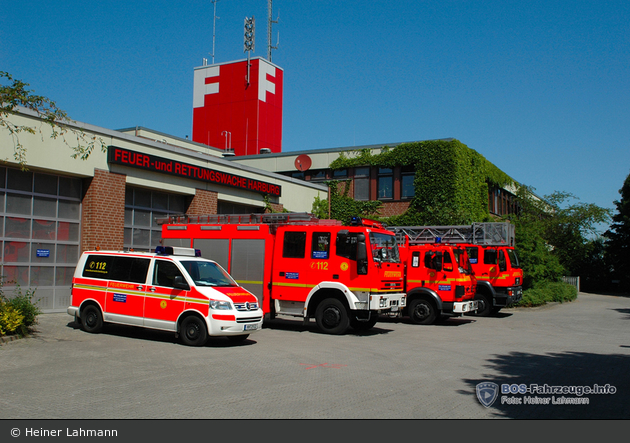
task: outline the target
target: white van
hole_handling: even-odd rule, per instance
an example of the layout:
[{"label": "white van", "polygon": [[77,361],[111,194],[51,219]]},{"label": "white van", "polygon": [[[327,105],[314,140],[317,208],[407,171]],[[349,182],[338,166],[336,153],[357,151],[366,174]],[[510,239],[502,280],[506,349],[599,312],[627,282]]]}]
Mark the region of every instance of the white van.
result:
[{"label": "white van", "polygon": [[187,346],[202,346],[209,336],[224,336],[235,342],[244,341],[251,333],[262,329],[263,314],[256,297],[235,282],[225,270],[215,262],[200,257],[199,251],[189,248],[167,247],[158,246],[155,253],[111,251],[88,251],[83,253],[76,268],[72,286],[71,305],[67,310],[87,332],[98,333],[106,322],[131,325],[175,332]]}]

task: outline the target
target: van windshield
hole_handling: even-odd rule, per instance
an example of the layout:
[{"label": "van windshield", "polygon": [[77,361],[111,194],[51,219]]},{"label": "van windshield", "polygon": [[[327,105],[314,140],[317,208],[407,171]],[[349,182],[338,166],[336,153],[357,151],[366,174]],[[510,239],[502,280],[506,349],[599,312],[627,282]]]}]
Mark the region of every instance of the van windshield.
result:
[{"label": "van windshield", "polygon": [[181,261],[182,266],[184,267],[195,284],[199,286],[239,286],[225,270],[215,263],[211,262],[196,260],[191,260],[189,261]]}]

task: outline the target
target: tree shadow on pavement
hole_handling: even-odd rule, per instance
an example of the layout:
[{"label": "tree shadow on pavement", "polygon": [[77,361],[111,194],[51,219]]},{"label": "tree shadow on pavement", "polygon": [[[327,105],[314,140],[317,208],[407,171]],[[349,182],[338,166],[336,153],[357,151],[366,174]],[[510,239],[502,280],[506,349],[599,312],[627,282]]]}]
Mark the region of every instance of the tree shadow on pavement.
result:
[{"label": "tree shadow on pavement", "polygon": [[[496,416],[520,419],[628,419],[630,415],[630,355],[613,354],[607,355],[579,352],[554,353],[541,355],[518,352],[513,352],[506,355],[499,355],[489,361],[486,366],[490,373],[479,379],[463,379],[470,387],[470,392],[465,393],[476,397],[476,385],[483,382],[492,382],[499,385],[498,395],[495,401],[488,409],[495,412]],[[545,393],[501,394],[502,384],[516,385],[561,386],[571,387],[576,386],[598,387],[613,386],[616,393],[600,394],[584,394],[581,398],[588,398],[588,404],[552,404],[553,397],[557,400],[561,398],[580,398],[574,393]],[[550,398],[550,404],[525,404],[525,398]],[[515,399],[521,404],[509,404],[507,399]],[[479,407],[484,408],[480,402]]]}]

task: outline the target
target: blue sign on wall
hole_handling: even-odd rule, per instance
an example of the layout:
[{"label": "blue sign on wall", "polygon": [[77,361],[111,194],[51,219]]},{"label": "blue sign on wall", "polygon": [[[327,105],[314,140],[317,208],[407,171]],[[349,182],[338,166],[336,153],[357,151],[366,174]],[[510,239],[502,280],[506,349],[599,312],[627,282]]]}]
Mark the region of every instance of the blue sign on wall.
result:
[{"label": "blue sign on wall", "polygon": [[39,257],[49,257],[50,255],[50,250],[46,249],[37,249],[36,252],[36,256]]}]

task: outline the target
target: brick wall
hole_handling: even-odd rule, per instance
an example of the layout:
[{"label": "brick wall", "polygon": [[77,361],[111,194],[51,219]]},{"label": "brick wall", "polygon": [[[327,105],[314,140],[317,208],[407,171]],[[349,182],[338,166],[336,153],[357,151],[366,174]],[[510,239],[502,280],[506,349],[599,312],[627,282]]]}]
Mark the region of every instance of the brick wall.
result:
[{"label": "brick wall", "polygon": [[218,192],[196,189],[196,192],[186,212],[189,215],[204,215],[217,214],[218,208]]},{"label": "brick wall", "polygon": [[401,202],[384,202],[379,210],[381,217],[388,217],[396,215],[403,215],[410,205],[410,201],[403,201]]},{"label": "brick wall", "polygon": [[103,170],[95,169],[95,174],[88,184],[86,192],[82,202],[82,218],[81,251],[92,250],[98,247],[102,250],[122,250],[124,243],[124,213],[126,176]]}]

